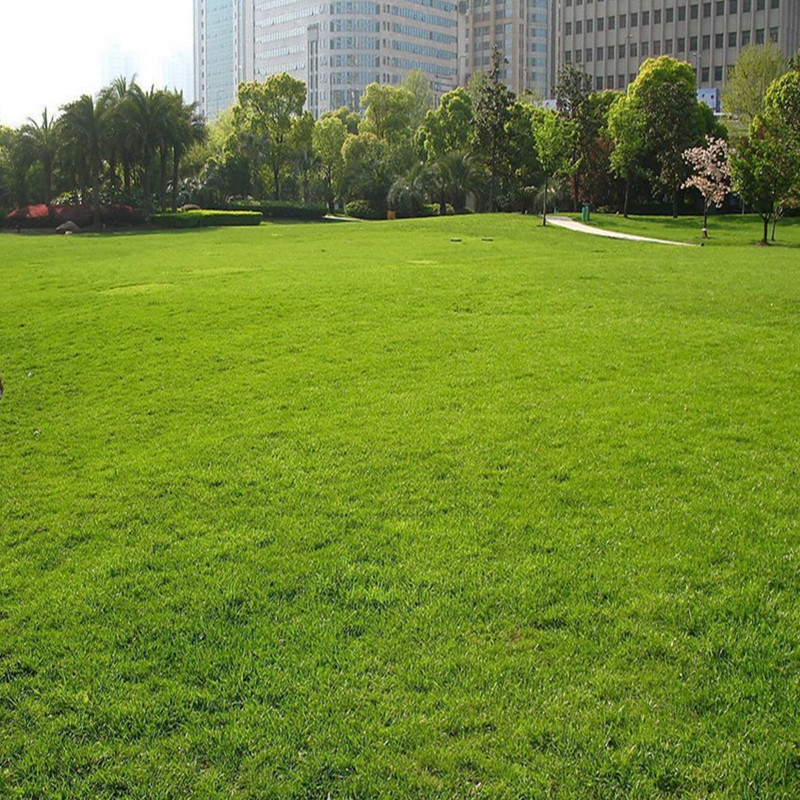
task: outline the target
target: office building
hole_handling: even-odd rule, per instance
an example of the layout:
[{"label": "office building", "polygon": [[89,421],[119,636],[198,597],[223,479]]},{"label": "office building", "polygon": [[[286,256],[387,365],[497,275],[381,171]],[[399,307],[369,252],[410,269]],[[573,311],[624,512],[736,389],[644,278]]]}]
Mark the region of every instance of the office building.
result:
[{"label": "office building", "polygon": [[428,76],[437,97],[461,83],[459,54],[464,30],[455,1],[449,0],[234,0],[195,0],[195,54],[196,96],[205,115],[211,119],[234,102],[236,88],[241,81],[264,80],[268,75],[285,72],[307,83],[308,95],[307,107],[315,116],[344,105],[358,111],[361,95],[372,81],[398,86],[412,70],[420,70]]},{"label": "office building", "polygon": [[472,0],[467,10],[467,35],[462,56],[466,64],[466,79],[474,72],[487,72],[490,66],[492,49],[496,45],[504,59],[499,78],[518,95],[529,91],[543,99],[551,95],[553,70],[550,42],[553,25],[552,0]]},{"label": "office building", "polygon": [[647,58],[668,55],[689,63],[696,69],[699,89],[720,90],[741,49],[748,45],[775,42],[787,56],[794,55],[800,45],[800,2],[796,0],[556,0],[555,70],[565,63],[579,64],[592,76],[595,89],[624,89],[636,76],[639,67]]}]

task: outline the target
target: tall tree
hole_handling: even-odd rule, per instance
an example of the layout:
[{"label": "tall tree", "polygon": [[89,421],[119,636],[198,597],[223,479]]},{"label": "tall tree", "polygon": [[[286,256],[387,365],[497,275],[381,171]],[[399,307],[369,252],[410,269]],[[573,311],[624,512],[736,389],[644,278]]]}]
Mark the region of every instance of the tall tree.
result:
[{"label": "tall tree", "polygon": [[554,178],[569,175],[575,167],[575,162],[571,160],[574,146],[573,142],[576,135],[576,124],[557,112],[548,110],[541,110],[535,116],[532,124],[538,157],[544,176],[544,196],[542,212],[542,224],[547,225],[547,199],[549,182]]},{"label": "tall tree", "polygon": [[434,97],[429,77],[420,70],[412,70],[403,81],[403,88],[411,92],[412,98],[409,116],[409,121],[411,132],[415,132],[421,125],[428,111],[432,110],[435,104]]},{"label": "tall tree", "polygon": [[396,137],[411,138],[411,117],[414,104],[414,96],[411,91],[403,87],[393,87],[385,84],[371,83],[366,88],[361,100],[361,105],[364,110],[364,117],[358,129],[363,133],[372,133],[380,139],[388,140]]},{"label": "tall tree", "polygon": [[30,143],[32,153],[41,162],[43,171],[43,202],[49,206],[52,198],[52,191],[53,171],[58,145],[58,131],[54,120],[48,116],[46,107],[43,111],[40,124],[30,117],[20,132]]},{"label": "tall tree", "polygon": [[417,133],[418,150],[427,160],[435,162],[450,151],[465,151],[469,148],[474,126],[474,115],[472,99],[468,91],[461,86],[442,96],[439,106],[435,109],[428,111]]},{"label": "tall tree", "polygon": [[640,104],[628,95],[620,95],[608,112],[608,126],[614,145],[610,158],[611,169],[616,176],[624,181],[623,215],[627,218],[629,209],[630,190],[635,176],[644,170],[644,158],[646,151],[646,120]]},{"label": "tall tree", "polygon": [[237,128],[246,133],[259,147],[263,147],[262,154],[271,174],[274,198],[279,201],[282,196],[282,174],[290,159],[290,138],[294,121],[301,116],[306,98],[306,85],[285,72],[268,76],[263,83],[254,82],[244,83],[239,86],[238,102],[234,109],[234,122]]},{"label": "tall tree", "polygon": [[101,144],[104,134],[105,113],[102,99],[97,101],[90,95],[84,94],[77,100],[62,107],[63,114],[61,120],[66,141],[71,147],[73,158],[78,160],[78,170],[82,175],[82,183],[91,185],[92,202],[97,220],[100,202],[100,181],[102,166]]},{"label": "tall tree", "polygon": [[761,46],[752,45],[744,48],[739,52],[735,65],[730,69],[722,91],[723,111],[742,120],[746,128],[753,117],[763,112],[767,90],[771,83],[787,71],[787,62],[781,50],[774,44],[768,43]]},{"label": "tall tree", "polygon": [[600,126],[589,112],[589,100],[592,93],[592,79],[586,72],[570,63],[565,63],[558,72],[555,90],[557,110],[574,123],[575,131],[572,157],[575,167],[572,176],[572,197],[574,210],[582,199],[581,185],[590,150],[597,135]]},{"label": "tall tree", "polygon": [[318,159],[323,180],[325,193],[325,201],[331,211],[337,199],[344,165],[342,150],[347,135],[347,129],[344,122],[337,116],[323,117],[315,125],[312,136],[312,144]]},{"label": "tall tree", "polygon": [[731,168],[734,188],[748,204],[755,208],[763,223],[762,245],[768,245],[769,224],[786,201],[798,192],[798,177],[800,173],[800,158],[796,147],[786,147],[786,141],[791,135],[786,126],[780,119],[757,115],[752,121],[748,138],[738,146],[731,159]]},{"label": "tall tree", "polygon": [[489,178],[489,190],[488,205],[490,211],[495,211],[500,179],[505,167],[507,151],[506,126],[511,117],[510,108],[515,98],[513,92],[500,80],[501,66],[501,55],[498,47],[494,45],[491,57],[490,73],[479,76],[473,100],[475,125],[473,144],[474,156],[485,164]]},{"label": "tall tree", "polygon": [[682,153],[700,142],[705,132],[705,118],[701,113],[696,96],[696,75],[691,65],[676,60],[668,56],[662,56],[656,59],[648,59],[641,67],[636,79],[629,87],[628,93],[632,101],[640,107],[645,120],[645,138],[648,148],[658,166],[654,182],[660,187],[665,197],[671,200],[673,216],[677,217],[679,192],[688,172]]}]

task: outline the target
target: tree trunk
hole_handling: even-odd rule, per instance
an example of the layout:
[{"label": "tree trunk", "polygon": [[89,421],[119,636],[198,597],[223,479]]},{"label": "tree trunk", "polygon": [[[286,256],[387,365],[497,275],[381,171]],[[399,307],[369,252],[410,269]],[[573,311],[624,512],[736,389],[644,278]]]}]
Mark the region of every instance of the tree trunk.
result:
[{"label": "tree trunk", "polygon": [[51,159],[48,158],[43,161],[44,177],[44,202],[46,205],[50,205],[52,197],[52,179],[53,165]]},{"label": "tree trunk", "polygon": [[547,221],[546,215],[547,207],[548,181],[548,176],[546,176],[545,181],[543,201],[542,220],[542,225],[546,227]]},{"label": "tree trunk", "polygon": [[169,160],[169,151],[167,147],[160,147],[160,173],[159,177],[160,183],[160,207],[162,211],[166,211],[167,205],[168,164]]},{"label": "tree trunk", "polygon": [[142,207],[143,215],[146,221],[149,221],[150,215],[150,204],[151,200],[150,193],[152,158],[149,154],[145,156],[143,167],[143,171],[142,190],[143,194]]},{"label": "tree trunk", "polygon": [[678,189],[677,187],[673,189],[672,208],[673,213],[672,214],[674,219],[678,219]]},{"label": "tree trunk", "polygon": [[623,214],[624,218],[628,218],[629,197],[630,183],[630,175],[628,172],[626,175],[625,190],[624,195]]},{"label": "tree trunk", "polygon": [[708,204],[704,204],[703,232],[702,233],[703,238],[708,238],[708,224],[707,224],[709,208],[708,209]]},{"label": "tree trunk", "polygon": [[770,216],[769,214],[762,214],[763,226],[763,236],[761,244],[765,245],[765,246],[769,244],[768,239],[768,228]]},{"label": "tree trunk", "polygon": [[171,208],[174,213],[177,209],[177,199],[179,175],[179,169],[181,154],[181,148],[175,147],[173,150],[173,168],[172,177]]}]

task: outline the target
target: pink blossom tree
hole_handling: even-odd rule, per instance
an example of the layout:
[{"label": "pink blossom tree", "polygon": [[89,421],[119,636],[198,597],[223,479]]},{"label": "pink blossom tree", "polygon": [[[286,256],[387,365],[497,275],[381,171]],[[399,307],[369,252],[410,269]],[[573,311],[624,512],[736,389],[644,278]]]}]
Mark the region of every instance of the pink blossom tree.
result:
[{"label": "pink blossom tree", "polygon": [[703,238],[708,238],[707,223],[709,211],[712,206],[721,206],[731,189],[731,172],[728,142],[720,138],[706,137],[706,146],[687,149],[683,154],[684,159],[691,168],[693,173],[684,183],[682,188],[697,188],[704,200]]}]

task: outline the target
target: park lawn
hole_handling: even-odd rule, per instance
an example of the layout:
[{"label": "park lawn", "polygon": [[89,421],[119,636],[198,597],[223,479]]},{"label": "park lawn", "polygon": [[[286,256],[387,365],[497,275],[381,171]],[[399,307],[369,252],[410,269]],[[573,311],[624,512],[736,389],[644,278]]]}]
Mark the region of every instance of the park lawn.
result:
[{"label": "park lawn", "polygon": [[682,248],[600,239],[540,225],[536,217],[488,216],[398,222],[311,224],[128,235],[0,236],[0,371],[6,386],[0,417],[0,795],[11,797],[794,797],[800,795],[800,516],[797,390],[800,379],[800,261],[794,248]]},{"label": "park lawn", "polygon": [[[759,244],[763,233],[763,222],[758,215],[727,214],[723,215],[711,214],[708,220],[708,239],[702,239],[703,216],[659,217],[632,215],[626,218],[618,214],[604,214],[592,213],[590,224],[605,229],[638,235],[703,245],[711,247],[744,246]],[[786,218],[779,221],[776,231],[775,247],[800,247],[800,218]],[[569,214],[574,218],[580,220],[580,214]]]}]

